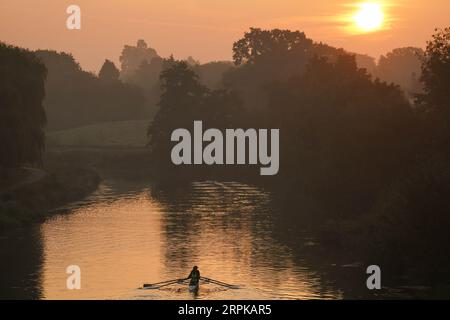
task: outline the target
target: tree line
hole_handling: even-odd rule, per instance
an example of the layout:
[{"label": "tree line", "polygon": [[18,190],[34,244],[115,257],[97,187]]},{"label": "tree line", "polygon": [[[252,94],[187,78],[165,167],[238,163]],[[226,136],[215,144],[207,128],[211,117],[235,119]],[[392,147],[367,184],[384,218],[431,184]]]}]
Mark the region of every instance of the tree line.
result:
[{"label": "tree line", "polygon": [[[364,244],[371,256],[403,263],[406,269],[411,261],[418,261],[428,273],[431,269],[424,264],[437,263],[442,267],[433,270],[445,273],[450,263],[450,258],[443,253],[449,250],[450,207],[447,199],[450,192],[450,60],[450,27],[435,32],[424,51],[409,49],[397,50],[380,61],[378,73],[390,69],[386,66],[398,60],[404,75],[415,75],[417,91],[406,92],[400,83],[385,82],[374,76],[375,71],[359,67],[356,55],[308,39],[303,33],[286,30],[270,30],[252,29],[233,45],[234,67],[224,73],[221,91],[211,91],[201,85],[198,75],[183,61],[169,61],[160,77],[162,94],[159,103],[159,110],[149,127],[150,144],[155,159],[169,155],[170,132],[177,128],[190,127],[193,120],[201,120],[213,127],[280,128],[280,174],[270,178],[270,183],[287,192],[290,198],[298,199],[297,194],[312,200],[319,207],[317,219],[330,228],[323,229],[331,243],[352,247]],[[162,174],[186,172],[174,167],[168,160],[157,161],[158,172]],[[420,69],[404,69],[411,54],[420,56]],[[237,179],[249,176],[246,171],[230,171],[223,177]],[[191,178],[200,179],[210,172],[210,168],[192,170]],[[296,221],[297,210],[290,210],[290,222]],[[217,119],[225,120],[216,125]]]},{"label": "tree line", "polygon": [[[438,253],[449,247],[450,208],[447,199],[450,189],[450,29],[437,30],[424,50],[409,48],[397,49],[384,56],[375,67],[368,57],[353,54],[310,39],[302,32],[285,30],[265,30],[252,28],[233,44],[233,63],[217,62],[202,65],[194,59],[179,60],[161,57],[142,40],[135,46],[125,46],[120,59],[120,70],[110,61],[105,61],[98,75],[83,71],[71,55],[47,50],[35,52],[0,44],[0,129],[1,167],[19,167],[26,164],[39,164],[44,147],[46,118],[52,130],[106,121],[149,118],[148,136],[156,175],[177,177],[181,171],[172,165],[170,159],[170,134],[174,129],[190,127],[194,120],[202,120],[206,128],[280,128],[280,173],[269,181],[292,194],[307,195],[322,207],[323,219],[335,227],[349,220],[358,223],[341,225],[347,235],[354,235],[353,242],[371,238],[375,249],[388,248],[395,254],[409,255],[418,259],[420,254],[438,256],[448,266],[449,258]],[[238,179],[254,177],[245,167],[234,167],[221,173],[220,177]],[[194,169],[187,174],[188,178],[201,179],[215,174],[213,165]]]},{"label": "tree line", "polygon": [[22,165],[31,163],[40,164],[45,142],[44,128],[46,123],[46,115],[43,104],[45,94],[45,85],[47,70],[43,63],[32,53],[26,50],[0,43],[0,162],[0,170],[6,168],[15,168]]}]

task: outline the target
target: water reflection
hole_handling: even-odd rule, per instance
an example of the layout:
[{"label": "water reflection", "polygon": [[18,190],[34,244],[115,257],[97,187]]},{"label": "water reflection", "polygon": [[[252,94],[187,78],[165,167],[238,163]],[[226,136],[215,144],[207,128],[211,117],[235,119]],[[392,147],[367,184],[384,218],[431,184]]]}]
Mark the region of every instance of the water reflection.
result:
[{"label": "water reflection", "polygon": [[[270,299],[339,298],[343,295],[330,284],[325,285],[319,273],[307,267],[293,255],[292,249],[276,241],[273,235],[273,218],[275,209],[271,207],[271,194],[260,188],[241,183],[208,181],[176,186],[146,185],[130,181],[106,180],[94,195],[82,202],[76,203],[64,210],[71,214],[59,215],[43,224],[38,233],[41,239],[34,244],[41,243],[40,250],[34,250],[42,261],[27,260],[25,274],[38,274],[39,278],[33,287],[41,288],[35,296],[50,299],[190,299],[194,297],[185,286],[177,285],[159,290],[141,290],[137,288],[142,284],[186,276],[193,265],[199,265],[202,275],[242,286],[240,290],[225,290],[212,284],[202,285],[195,299]],[[80,265],[82,272],[82,290],[67,290],[65,286],[67,276],[65,272],[67,265]],[[13,266],[20,263],[14,260]]]},{"label": "water reflection", "polygon": [[0,235],[0,299],[40,299],[42,296],[42,284],[41,279],[43,259],[44,254],[42,244],[41,235],[38,228],[25,229],[27,230],[20,229]]}]

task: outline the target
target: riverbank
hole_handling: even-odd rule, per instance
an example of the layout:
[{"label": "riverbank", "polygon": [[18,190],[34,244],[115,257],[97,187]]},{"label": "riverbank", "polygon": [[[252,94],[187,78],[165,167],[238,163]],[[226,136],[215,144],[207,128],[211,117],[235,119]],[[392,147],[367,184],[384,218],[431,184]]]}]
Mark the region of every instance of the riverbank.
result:
[{"label": "riverbank", "polygon": [[[310,250],[318,248],[324,252],[318,255],[329,258],[325,264],[341,260],[340,264],[358,267],[361,275],[365,277],[365,267],[372,264],[379,265],[383,272],[383,285],[426,287],[431,288],[425,292],[426,297],[450,297],[450,274],[449,269],[450,259],[447,253],[450,249],[448,227],[450,223],[448,195],[450,191],[450,170],[447,157],[435,157],[416,165],[402,177],[384,187],[376,196],[376,200],[367,204],[366,208],[355,206],[350,201],[348,206],[332,206],[327,202],[331,197],[327,194],[309,197],[300,189],[295,193],[291,190],[278,200],[279,206],[283,209],[278,228],[279,240],[295,248],[295,244],[288,244],[289,237],[285,236],[286,229],[295,232],[307,227],[315,245]],[[305,254],[302,248],[301,257]]]},{"label": "riverbank", "polygon": [[17,185],[10,188],[4,187],[0,192],[0,232],[10,229],[24,226],[43,221],[51,215],[51,209],[64,205],[66,203],[80,199],[88,195],[96,189],[100,181],[100,176],[92,168],[81,165],[76,165],[70,162],[60,162],[51,161],[41,170],[36,169],[34,176],[38,176],[42,173],[39,179],[31,179],[25,183],[19,182]]},{"label": "riverbank", "polygon": [[[427,224],[423,217],[437,217],[438,210],[429,210],[425,216],[423,208],[428,207],[431,194],[448,194],[449,179],[445,178],[443,164],[430,171],[430,165],[424,165],[423,171],[416,168],[413,176],[389,187],[376,203],[359,215],[349,214],[343,210],[329,210],[331,206],[327,201],[331,196],[325,193],[321,198],[310,196],[300,187],[273,183],[261,178],[244,182],[244,176],[240,179],[220,180],[213,176],[209,179],[203,175],[194,183],[185,183],[184,176],[173,180],[174,172],[168,175],[155,171],[151,164],[152,156],[148,148],[102,147],[79,148],[71,147],[49,148],[44,159],[47,171],[53,173],[54,179],[62,179],[62,183],[70,182],[69,188],[80,190],[63,191],[68,197],[64,201],[76,200],[84,196],[86,181],[90,181],[90,174],[84,170],[96,173],[105,178],[105,185],[114,180],[115,186],[111,190],[119,190],[128,196],[139,190],[151,189],[144,198],[150,193],[152,201],[146,202],[139,196],[130,207],[128,202],[117,202],[118,208],[99,206],[105,211],[97,216],[102,222],[88,223],[85,227],[99,224],[105,227],[95,229],[100,244],[106,235],[116,232],[124,232],[130,227],[130,247],[139,239],[134,232],[141,225],[146,238],[148,233],[160,220],[151,220],[146,212],[153,212],[155,202],[160,210],[183,212],[183,215],[167,215],[164,219],[176,236],[187,227],[190,231],[200,216],[204,218],[201,223],[212,223],[201,230],[195,228],[195,233],[208,234],[210,228],[224,227],[228,234],[232,229],[235,234],[251,234],[256,226],[261,234],[269,231],[275,243],[289,249],[287,253],[294,264],[314,271],[320,283],[329,283],[346,298],[441,298],[450,296],[450,284],[448,280],[448,266],[446,233],[438,229],[431,219]],[[380,265],[382,272],[382,292],[369,292],[365,284],[367,278],[366,267],[372,264]],[[45,187],[45,180],[40,183],[61,201],[60,187],[55,188],[53,183]],[[77,242],[77,238],[67,240],[67,229],[57,225],[61,238],[55,241]],[[168,241],[173,246],[173,236],[154,242]],[[50,197],[40,199],[44,204],[52,201]],[[96,246],[90,242],[83,252]],[[254,220],[250,212],[258,213],[258,219]],[[243,246],[240,240],[234,246],[239,249]],[[442,229],[448,224],[441,217]],[[118,193],[109,198],[120,198],[122,193]],[[38,215],[32,222],[47,217]],[[192,235],[182,243],[191,243]],[[129,282],[143,281],[141,276]],[[23,193],[27,200],[34,197]],[[59,219],[45,224],[60,223]],[[135,221],[137,212],[143,215]],[[123,213],[133,210],[132,216]],[[97,203],[103,203],[104,198],[99,198]],[[32,199],[33,204],[39,203],[38,199]],[[251,230],[240,230],[252,225]],[[440,215],[444,216],[448,210],[443,210]],[[25,221],[31,216],[27,213]],[[270,230],[263,228],[270,225]],[[188,260],[187,264],[196,263]]]},{"label": "riverbank", "polygon": [[[312,256],[326,256],[319,264],[329,264],[359,266],[358,272],[365,277],[364,265],[376,264],[382,266],[385,283],[391,283],[396,286],[400,283],[412,283],[422,286],[434,286],[448,277],[448,257],[442,253],[448,251],[448,237],[445,228],[448,224],[448,212],[445,198],[449,191],[450,173],[445,161],[433,161],[432,164],[424,163],[422,168],[415,167],[412,173],[400,179],[396,184],[386,185],[384,192],[378,196],[377,200],[363,208],[348,200],[348,205],[339,207],[334,200],[342,194],[309,193],[299,182],[296,186],[273,178],[263,179],[257,175],[251,176],[242,174],[237,179],[238,171],[234,171],[225,179],[225,174],[204,170],[197,172],[190,171],[185,177],[176,171],[156,170],[152,165],[152,155],[149,149],[144,147],[60,147],[49,149],[45,156],[46,169],[50,172],[56,173],[53,179],[66,176],[59,185],[72,181],[69,186],[55,187],[55,182],[44,188],[51,191],[55,198],[66,202],[79,199],[95,189],[96,185],[86,188],[90,181],[94,181],[89,172],[106,177],[146,184],[150,182],[160,190],[176,190],[184,185],[190,188],[186,181],[239,181],[251,184],[273,193],[270,204],[277,209],[274,213],[277,231],[277,240],[293,248],[293,252],[297,251],[298,243],[290,241],[303,232],[313,239],[310,246],[301,249],[298,256],[303,256],[306,250],[324,250],[319,253],[312,252]],[[32,203],[39,203],[39,197],[35,198],[24,193],[25,199],[32,198]],[[54,203],[51,197],[41,199],[41,203]],[[21,216],[20,212],[14,216]]]}]

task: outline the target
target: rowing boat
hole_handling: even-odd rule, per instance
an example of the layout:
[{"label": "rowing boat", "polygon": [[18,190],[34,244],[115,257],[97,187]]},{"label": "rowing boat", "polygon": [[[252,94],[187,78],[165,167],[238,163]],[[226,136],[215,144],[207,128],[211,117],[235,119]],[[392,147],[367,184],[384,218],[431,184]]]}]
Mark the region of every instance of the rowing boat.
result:
[{"label": "rowing boat", "polygon": [[[188,279],[187,278],[183,278],[181,279],[177,279],[169,280],[151,284],[143,284],[142,289],[159,289],[168,286],[178,284],[184,284],[186,283]],[[208,278],[202,277],[201,276],[200,280],[207,284],[209,283],[225,287],[231,289],[239,289],[239,286],[229,284],[216,280]],[[195,284],[190,284],[189,282],[188,288],[190,292],[194,292],[198,291],[199,287],[199,283]]]},{"label": "rowing boat", "polygon": [[199,285],[198,283],[196,284],[191,284],[187,287],[189,287],[189,291],[192,292],[194,292],[198,290],[199,289]]}]

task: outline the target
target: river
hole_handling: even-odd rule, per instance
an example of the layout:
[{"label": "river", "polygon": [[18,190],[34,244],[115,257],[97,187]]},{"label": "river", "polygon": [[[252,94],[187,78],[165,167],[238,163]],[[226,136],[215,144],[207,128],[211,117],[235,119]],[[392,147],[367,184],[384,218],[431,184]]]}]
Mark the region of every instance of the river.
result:
[{"label": "river", "polygon": [[[1,285],[0,297],[11,298],[52,299],[324,299],[338,299],[352,296],[351,292],[345,292],[332,277],[323,276],[326,271],[338,267],[334,264],[313,261],[306,255],[302,257],[302,252],[315,245],[315,240],[297,231],[293,246],[279,240],[276,209],[273,204],[273,194],[263,188],[239,182],[204,181],[169,187],[163,187],[141,182],[112,178],[105,178],[97,191],[85,199],[58,209],[54,217],[41,224],[22,230],[6,233],[0,237]],[[185,285],[177,284],[156,290],[152,289],[141,289],[142,284],[187,276],[194,265],[198,265],[203,276],[239,286],[239,289],[230,289],[211,284],[202,284],[198,292],[190,293]],[[81,267],[81,290],[68,290],[66,286],[66,269],[70,264]],[[360,286],[365,286],[363,277]]]}]

